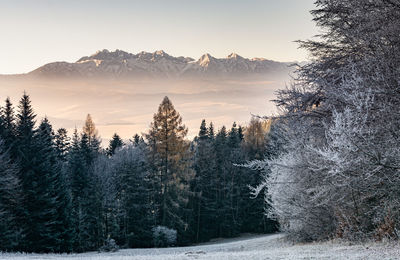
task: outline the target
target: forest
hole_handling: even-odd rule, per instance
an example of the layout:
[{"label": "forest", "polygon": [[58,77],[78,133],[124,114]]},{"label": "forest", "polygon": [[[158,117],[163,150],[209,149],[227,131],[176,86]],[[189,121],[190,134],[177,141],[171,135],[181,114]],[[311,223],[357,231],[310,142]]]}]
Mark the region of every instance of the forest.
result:
[{"label": "forest", "polygon": [[247,128],[233,124],[229,131],[224,126],[217,131],[211,122],[208,126],[204,119],[201,123],[198,136],[191,142],[186,139],[187,129],[171,101],[166,96],[162,101],[148,131],[141,136],[137,134],[125,142],[115,133],[107,148],[103,149],[93,119],[88,115],[82,131],[75,130],[70,138],[65,128],[54,130],[46,117],[37,124],[29,95],[23,94],[16,111],[8,98],[1,111],[0,124],[1,147],[0,168],[0,246],[2,251],[47,252],[80,252],[98,250],[111,250],[115,248],[152,247],[186,245],[197,242],[202,242],[218,237],[232,237],[244,232],[274,232],[277,228],[276,222],[264,216],[262,198],[251,199],[248,185],[255,185],[261,181],[259,172],[235,165],[253,159],[263,159],[265,155],[266,134],[271,126],[267,122],[254,118]]}]

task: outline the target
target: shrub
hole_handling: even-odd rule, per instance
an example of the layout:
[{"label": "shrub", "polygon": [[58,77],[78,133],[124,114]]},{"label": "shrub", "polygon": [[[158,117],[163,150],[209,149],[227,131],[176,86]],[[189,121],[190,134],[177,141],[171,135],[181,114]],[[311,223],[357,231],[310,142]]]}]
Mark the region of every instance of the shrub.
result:
[{"label": "shrub", "polygon": [[116,243],[114,239],[108,238],[107,238],[104,243],[104,245],[98,250],[101,252],[115,252],[119,250],[119,246]]},{"label": "shrub", "polygon": [[177,231],[164,226],[157,226],[152,229],[154,246],[157,247],[164,247],[173,246],[176,244],[177,236]]}]

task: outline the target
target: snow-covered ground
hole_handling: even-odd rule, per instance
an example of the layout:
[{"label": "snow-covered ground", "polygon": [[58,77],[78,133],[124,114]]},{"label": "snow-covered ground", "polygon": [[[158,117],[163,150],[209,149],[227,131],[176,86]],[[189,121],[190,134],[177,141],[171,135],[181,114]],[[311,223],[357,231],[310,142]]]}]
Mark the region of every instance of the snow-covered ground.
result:
[{"label": "snow-covered ground", "polygon": [[284,235],[280,234],[275,235],[249,236],[233,239],[223,240],[196,246],[158,249],[128,249],[113,253],[89,253],[65,255],[49,254],[45,255],[33,254],[0,254],[0,259],[25,260],[29,259],[78,260],[114,260],[119,259],[123,260],[134,259],[144,260],[145,259],[159,260],[178,259],[215,259],[222,260],[226,259],[233,260],[238,259],[242,260],[273,259],[381,259],[400,259],[400,243],[372,243],[353,245],[342,242],[330,242],[292,245],[284,240]]}]

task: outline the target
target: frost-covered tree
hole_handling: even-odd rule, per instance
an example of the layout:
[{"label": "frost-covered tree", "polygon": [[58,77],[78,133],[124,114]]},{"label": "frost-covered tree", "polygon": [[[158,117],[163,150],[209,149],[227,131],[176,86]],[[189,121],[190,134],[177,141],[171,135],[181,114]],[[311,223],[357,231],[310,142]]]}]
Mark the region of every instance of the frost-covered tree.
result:
[{"label": "frost-covered tree", "polygon": [[244,132],[244,139],[242,145],[243,150],[242,152],[246,162],[253,161],[248,165],[250,169],[244,169],[240,183],[241,183],[241,192],[242,196],[241,205],[241,217],[243,220],[242,231],[247,232],[263,232],[267,233],[276,231],[277,227],[277,223],[263,214],[265,208],[270,206],[261,202],[265,199],[261,196],[254,197],[249,195],[249,186],[257,186],[262,180],[265,169],[258,167],[251,167],[251,164],[260,164],[265,158],[270,158],[272,150],[271,147],[273,143],[272,137],[275,133],[274,128],[274,124],[272,124],[272,120],[264,120],[253,117]]},{"label": "frost-covered tree", "polygon": [[400,140],[397,134],[400,124],[399,114],[395,112],[400,104],[399,86],[400,68],[399,50],[400,6],[396,1],[382,0],[372,1],[348,0],[344,1],[328,0],[317,0],[317,9],[312,12],[315,21],[323,30],[320,40],[301,42],[301,46],[309,50],[313,58],[311,62],[298,70],[298,78],[290,88],[279,92],[276,102],[283,112],[280,120],[284,130],[283,154],[274,159],[258,163],[259,167],[266,169],[265,180],[256,193],[263,187],[267,187],[266,200],[273,206],[268,213],[278,219],[282,228],[295,238],[305,240],[321,239],[336,236],[352,239],[370,237],[397,237],[399,210],[397,197],[399,184],[398,175],[399,168],[398,149]]},{"label": "frost-covered tree", "polygon": [[120,231],[117,225],[117,209],[119,204],[117,194],[118,193],[116,186],[118,185],[112,163],[109,157],[105,154],[99,154],[94,160],[89,170],[89,181],[88,190],[90,194],[88,198],[89,205],[85,205],[87,212],[87,216],[91,223],[92,231],[96,231],[96,239],[92,239],[102,246],[106,246],[110,239],[114,239],[118,238],[118,234]]}]

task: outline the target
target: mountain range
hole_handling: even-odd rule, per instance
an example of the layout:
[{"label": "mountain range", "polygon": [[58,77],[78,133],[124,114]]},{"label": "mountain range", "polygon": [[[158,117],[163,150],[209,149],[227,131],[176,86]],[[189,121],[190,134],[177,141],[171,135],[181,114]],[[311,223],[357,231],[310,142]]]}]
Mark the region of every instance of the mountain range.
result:
[{"label": "mountain range", "polygon": [[203,55],[197,60],[186,57],[174,57],[160,50],[152,53],[144,52],[133,54],[119,50],[113,51],[102,50],[92,55],[83,57],[74,62],[52,62],[25,74],[7,75],[0,76],[0,101],[9,96],[15,105],[25,91],[31,96],[38,118],[47,116],[55,128],[65,127],[72,134],[75,127],[81,128],[87,113],[91,113],[102,137],[109,138],[116,132],[125,139],[131,138],[134,133],[140,133],[146,130],[150,123],[153,115],[164,96],[168,96],[183,117],[185,124],[189,129],[189,136],[194,137],[198,132],[198,128],[202,119],[214,122],[216,129],[222,125],[229,126],[234,122],[241,124],[247,122],[252,114],[261,115],[272,113],[276,110],[274,104],[268,101],[275,98],[275,91],[284,88],[290,80],[289,73],[296,68],[287,63],[277,62],[260,58],[248,59],[233,53],[225,58],[215,58],[208,54]]},{"label": "mountain range", "polygon": [[188,57],[175,57],[170,55],[163,51],[147,52],[141,52],[134,54],[119,50],[112,51],[102,50],[90,56],[85,56],[74,62],[53,62],[42,66],[28,73],[29,76],[42,77],[93,78],[103,77],[120,78],[139,77],[160,78],[213,77],[224,77],[231,78],[247,76],[257,76],[286,75],[294,69],[290,65],[295,63],[279,62],[261,58],[248,59],[233,53],[225,58],[216,58],[208,54],[202,55],[198,60]]}]

